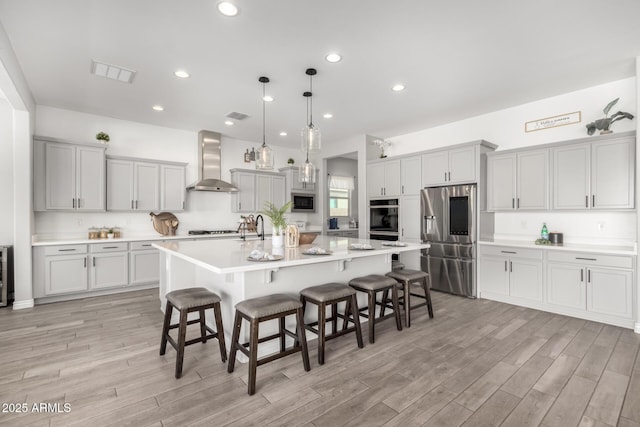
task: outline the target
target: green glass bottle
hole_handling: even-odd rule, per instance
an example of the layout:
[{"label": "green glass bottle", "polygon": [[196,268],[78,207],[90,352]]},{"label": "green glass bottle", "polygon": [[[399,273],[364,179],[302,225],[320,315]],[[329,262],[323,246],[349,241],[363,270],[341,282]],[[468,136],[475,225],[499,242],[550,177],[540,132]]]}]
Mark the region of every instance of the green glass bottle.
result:
[{"label": "green glass bottle", "polygon": [[545,240],[549,240],[549,233],[547,228],[546,223],[543,223],[543,226],[541,232],[541,238]]}]

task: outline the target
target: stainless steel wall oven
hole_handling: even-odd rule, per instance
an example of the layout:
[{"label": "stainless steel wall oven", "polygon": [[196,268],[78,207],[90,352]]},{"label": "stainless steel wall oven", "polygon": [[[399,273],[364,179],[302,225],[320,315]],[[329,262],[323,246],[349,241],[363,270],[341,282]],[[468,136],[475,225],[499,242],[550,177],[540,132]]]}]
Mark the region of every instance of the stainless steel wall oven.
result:
[{"label": "stainless steel wall oven", "polygon": [[399,203],[398,199],[379,199],[377,200],[371,200],[369,206],[369,238],[378,240],[397,241],[399,237]]}]

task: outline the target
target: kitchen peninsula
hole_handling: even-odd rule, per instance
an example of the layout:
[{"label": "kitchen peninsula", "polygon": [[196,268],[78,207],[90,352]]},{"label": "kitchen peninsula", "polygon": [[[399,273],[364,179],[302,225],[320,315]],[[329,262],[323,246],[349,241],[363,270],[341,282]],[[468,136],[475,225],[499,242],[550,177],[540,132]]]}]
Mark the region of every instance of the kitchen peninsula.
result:
[{"label": "kitchen peninsula", "polygon": [[[165,295],[174,290],[199,286],[206,287],[222,297],[222,314],[226,337],[229,343],[235,304],[246,299],[277,293],[297,294],[302,288],[332,282],[347,283],[350,279],[370,274],[384,274],[391,271],[392,254],[428,248],[428,244],[406,243],[406,246],[384,246],[382,241],[335,237],[321,235],[314,240],[313,244],[292,248],[272,248],[270,240],[253,240],[249,241],[235,240],[183,241],[157,243],[152,245],[160,250],[160,282],[159,291],[162,311],[165,306]],[[283,255],[283,259],[276,261],[251,261],[247,258],[255,250]],[[306,255],[302,253],[312,247],[322,248],[332,253],[320,255]],[[366,250],[356,250],[349,248],[355,244],[369,245],[374,249]],[[267,343],[261,350],[261,354],[269,354],[272,350]],[[315,310],[308,310],[305,317],[309,320],[313,318]],[[358,301],[364,307],[366,298]]]}]

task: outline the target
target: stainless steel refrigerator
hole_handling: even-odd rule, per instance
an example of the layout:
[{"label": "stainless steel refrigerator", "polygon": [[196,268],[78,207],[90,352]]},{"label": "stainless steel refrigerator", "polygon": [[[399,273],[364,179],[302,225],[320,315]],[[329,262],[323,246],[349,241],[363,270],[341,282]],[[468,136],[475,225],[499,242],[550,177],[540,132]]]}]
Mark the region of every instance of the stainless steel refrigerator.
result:
[{"label": "stainless steel refrigerator", "polygon": [[475,184],[425,188],[421,192],[421,241],[431,243],[431,248],[422,250],[421,257],[421,269],[431,274],[432,289],[469,297],[476,297],[476,232],[477,188]]}]

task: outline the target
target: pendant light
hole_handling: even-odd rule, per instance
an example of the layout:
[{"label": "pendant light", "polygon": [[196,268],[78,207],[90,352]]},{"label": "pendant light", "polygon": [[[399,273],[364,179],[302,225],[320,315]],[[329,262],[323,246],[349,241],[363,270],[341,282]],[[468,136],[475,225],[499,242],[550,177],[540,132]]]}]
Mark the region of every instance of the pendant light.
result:
[{"label": "pendant light", "polygon": [[[316,179],[316,175],[315,168],[313,164],[309,162],[309,147],[310,146],[306,145],[306,160],[304,164],[299,166],[299,182],[303,183],[303,187],[306,187],[306,183],[315,183]],[[309,105],[312,94],[311,92],[304,92],[303,95],[307,100],[307,115],[309,111]],[[303,130],[303,141],[304,139],[304,134],[307,129],[313,130],[312,128],[308,128]]]},{"label": "pendant light", "polygon": [[310,84],[309,92],[305,92],[304,96],[307,97],[307,113],[308,123],[302,131],[301,136],[301,149],[304,153],[308,151],[313,153],[321,151],[321,135],[319,130],[314,126],[312,118],[313,109],[312,100],[312,82],[313,76],[317,74],[317,70],[313,68],[306,69],[306,75],[308,75]]},{"label": "pendant light", "polygon": [[262,97],[263,120],[262,127],[262,132],[263,140],[261,145],[256,152],[256,169],[261,170],[272,170],[274,167],[274,163],[273,152],[271,148],[266,145],[265,116],[266,116],[265,97],[265,91],[266,83],[269,83],[269,78],[264,76],[259,78],[259,82],[263,84]]}]

